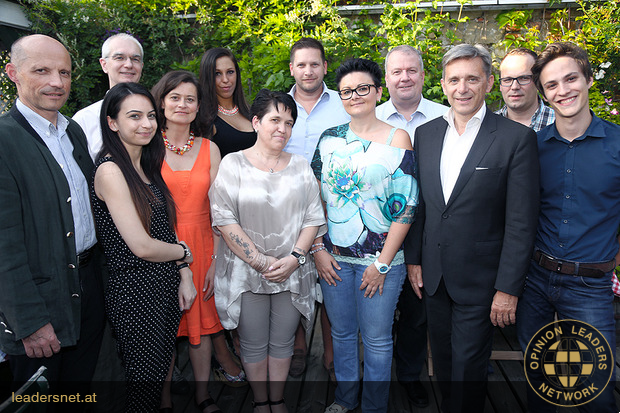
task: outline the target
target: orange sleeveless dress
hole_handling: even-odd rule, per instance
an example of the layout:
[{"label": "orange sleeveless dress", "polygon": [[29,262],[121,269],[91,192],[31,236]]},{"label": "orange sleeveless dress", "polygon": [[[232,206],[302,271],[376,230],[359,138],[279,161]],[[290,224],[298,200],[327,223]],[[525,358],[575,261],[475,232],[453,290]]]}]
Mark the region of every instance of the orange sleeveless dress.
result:
[{"label": "orange sleeveless dress", "polygon": [[188,336],[191,345],[200,345],[200,336],[215,333],[223,329],[217,314],[213,296],[207,302],[203,301],[204,278],[212,261],[213,247],[213,236],[211,228],[210,211],[208,192],[210,185],[210,141],[204,138],[199,149],[199,153],[191,170],[181,171],[173,171],[168,164],[164,161],[162,168],[162,174],[177,207],[177,222],[176,231],[179,239],[186,242],[193,254],[193,262],[190,266],[193,276],[193,280],[198,294],[190,309],[184,312],[179,327],[177,336]]}]

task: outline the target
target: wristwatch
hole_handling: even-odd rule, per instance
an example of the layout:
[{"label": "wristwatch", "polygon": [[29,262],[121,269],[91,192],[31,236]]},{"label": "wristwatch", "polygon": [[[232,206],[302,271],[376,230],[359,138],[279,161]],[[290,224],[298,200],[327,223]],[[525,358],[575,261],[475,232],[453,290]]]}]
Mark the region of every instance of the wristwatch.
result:
[{"label": "wristwatch", "polygon": [[377,269],[379,272],[379,273],[383,275],[388,273],[391,268],[389,265],[382,263],[377,260],[375,260],[374,264]]},{"label": "wristwatch", "polygon": [[293,251],[291,254],[292,255],[297,259],[298,263],[300,266],[305,264],[306,262],[306,256]]}]

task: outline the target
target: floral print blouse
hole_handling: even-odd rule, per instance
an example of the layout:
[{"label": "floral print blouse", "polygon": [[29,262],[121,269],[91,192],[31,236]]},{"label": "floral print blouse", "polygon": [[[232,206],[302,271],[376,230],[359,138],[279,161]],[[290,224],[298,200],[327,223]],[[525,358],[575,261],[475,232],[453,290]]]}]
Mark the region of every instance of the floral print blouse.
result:
[{"label": "floral print blouse", "polygon": [[405,223],[413,222],[415,210],[418,202],[418,186],[415,176],[416,169],[413,151],[390,146],[396,128],[392,129],[386,144],[376,143],[361,138],[352,133],[348,123],[325,130],[319,140],[311,166],[321,186],[321,196],[325,203],[327,213],[328,233],[323,237],[325,246],[329,252],[337,256],[366,259],[375,257],[382,249],[392,222]]}]

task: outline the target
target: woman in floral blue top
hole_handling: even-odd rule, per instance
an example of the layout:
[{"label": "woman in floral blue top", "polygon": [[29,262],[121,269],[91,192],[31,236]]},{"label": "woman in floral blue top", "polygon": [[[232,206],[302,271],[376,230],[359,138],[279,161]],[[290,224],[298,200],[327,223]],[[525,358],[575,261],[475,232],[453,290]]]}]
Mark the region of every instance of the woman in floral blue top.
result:
[{"label": "woman in floral blue top", "polygon": [[409,136],[404,130],[393,128],[375,117],[375,107],[382,94],[381,82],[382,72],[376,63],[363,59],[350,59],[341,65],[336,72],[336,80],[343,105],[351,117],[350,123],[327,129],[319,140],[312,164],[315,175],[319,181],[328,219],[328,234],[315,240],[311,251],[315,260],[324,297],[324,301],[332,326],[335,371],[338,382],[334,403],[327,408],[326,413],[346,412],[357,407],[360,374],[357,333],[361,332],[364,348],[364,381],[361,410],[365,413],[387,411],[393,345],[391,330],[395,308],[406,274],[402,243],[414,218],[418,193],[413,152]]}]

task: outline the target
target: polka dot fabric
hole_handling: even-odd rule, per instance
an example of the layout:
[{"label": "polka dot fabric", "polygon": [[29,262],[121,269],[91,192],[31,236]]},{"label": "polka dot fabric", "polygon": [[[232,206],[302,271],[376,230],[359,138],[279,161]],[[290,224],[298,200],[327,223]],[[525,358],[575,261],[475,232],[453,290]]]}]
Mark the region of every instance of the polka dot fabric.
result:
[{"label": "polka dot fabric", "polygon": [[[94,194],[94,179],[91,185],[91,198],[97,231],[98,241],[103,245],[110,273],[109,283],[105,293],[106,305],[106,313],[117,341],[117,348],[123,363],[127,385],[127,412],[158,412],[162,386],[171,362],[177,331],[181,315],[178,302],[179,273],[173,262],[156,263],[143,260],[134,255],[127,246],[117,229],[104,202]],[[152,210],[150,231],[153,238],[170,243],[176,242],[176,238],[169,226],[164,197],[157,186],[148,184],[159,202],[150,206]],[[101,158],[96,167],[107,161],[112,161],[112,158]]]}]

